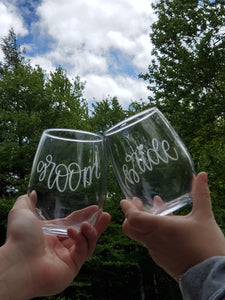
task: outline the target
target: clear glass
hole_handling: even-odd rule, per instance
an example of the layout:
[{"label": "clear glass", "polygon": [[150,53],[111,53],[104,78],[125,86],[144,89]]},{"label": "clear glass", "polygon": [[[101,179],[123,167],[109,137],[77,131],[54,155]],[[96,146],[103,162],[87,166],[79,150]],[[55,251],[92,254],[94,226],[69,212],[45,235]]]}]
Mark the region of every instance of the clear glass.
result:
[{"label": "clear glass", "polygon": [[67,236],[67,228],[72,227],[79,229],[82,222],[86,221],[91,224],[95,223],[104,205],[106,194],[106,167],[103,136],[83,131],[64,129],[48,129],[42,134],[33,163],[28,189],[28,193],[35,190],[38,198],[36,208],[37,213],[41,220],[45,220],[43,227],[44,232],[55,235]]},{"label": "clear glass", "polygon": [[[104,134],[107,151],[117,180],[125,197],[132,199],[135,197],[141,198],[144,209],[148,210],[155,214],[164,215],[171,213],[187,204],[192,202],[191,193],[194,170],[194,166],[190,155],[179,137],[163,114],[156,108],[151,108],[128,118],[109,129]],[[157,197],[154,202],[154,196],[159,196],[161,199]]]}]

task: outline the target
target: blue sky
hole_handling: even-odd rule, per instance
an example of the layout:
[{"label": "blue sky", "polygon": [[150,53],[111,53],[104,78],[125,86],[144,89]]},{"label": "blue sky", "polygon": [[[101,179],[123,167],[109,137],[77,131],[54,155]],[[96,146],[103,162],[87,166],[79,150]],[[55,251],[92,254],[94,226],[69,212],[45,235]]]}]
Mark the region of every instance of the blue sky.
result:
[{"label": "blue sky", "polygon": [[[123,106],[129,105],[130,101],[142,99],[147,101],[148,94],[147,83],[138,78],[138,74],[146,71],[151,60],[150,27],[155,18],[150,4],[157,0],[122,0],[118,1],[112,0],[13,0],[0,0],[0,38],[7,35],[9,28],[13,27],[17,35],[18,43],[26,49],[26,54],[33,66],[37,64],[47,71],[53,71],[59,65],[66,69],[68,75],[71,79],[79,75],[86,84],[84,97],[89,101],[101,100],[109,96],[117,96]],[[0,61],[2,58],[2,53],[0,53]]]}]

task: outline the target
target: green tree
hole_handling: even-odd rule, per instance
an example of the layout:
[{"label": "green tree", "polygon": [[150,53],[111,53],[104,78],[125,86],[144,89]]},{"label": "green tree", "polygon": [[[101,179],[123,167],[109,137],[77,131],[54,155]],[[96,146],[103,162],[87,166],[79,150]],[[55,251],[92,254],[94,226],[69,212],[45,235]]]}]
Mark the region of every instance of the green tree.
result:
[{"label": "green tree", "polygon": [[201,1],[193,0],[161,0],[153,6],[158,19],[152,26],[151,38],[153,45],[153,59],[147,73],[139,75],[149,82],[148,89],[152,92],[149,98],[151,105],[156,105],[165,113],[187,146],[194,160],[197,171],[204,170],[208,172],[214,207],[220,225],[223,226],[224,205],[225,181],[224,169],[220,167],[224,165],[225,125],[224,119],[225,113],[225,34],[224,30],[225,18],[225,3],[221,0],[205,0]]},{"label": "green tree", "polygon": [[2,41],[1,48],[4,54],[4,57],[5,65],[10,68],[14,68],[21,64],[23,62],[24,58],[23,53],[17,43],[15,31],[12,27],[9,31],[8,35],[2,38]]},{"label": "green tree", "polygon": [[126,113],[123,109],[118,100],[116,96],[112,98],[108,98],[104,99],[103,100],[92,104],[92,113],[90,123],[91,123],[91,127],[97,132],[102,133],[117,123],[121,121],[126,117]]},{"label": "green tree", "polygon": [[26,192],[28,178],[31,168],[32,162],[41,133],[44,129],[52,127],[85,128],[88,115],[87,104],[83,98],[84,82],[83,84],[77,76],[71,83],[66,75],[65,71],[60,67],[48,75],[38,66],[32,67],[29,61],[25,60],[16,41],[16,36],[12,30],[10,30],[8,36],[4,38],[1,46],[4,56],[4,60],[1,64],[0,85],[0,155],[0,196],[10,196],[20,194]]},{"label": "green tree", "polygon": [[19,189],[20,193],[25,191],[25,186],[24,185],[27,179],[27,176],[31,167],[32,159],[40,135],[41,125],[41,113],[43,108],[43,94],[44,74],[40,68],[32,69],[26,65],[19,65],[13,70],[6,67],[0,81],[0,117],[1,121],[0,126],[1,135],[0,140],[1,145],[0,150],[1,161],[0,164],[0,177],[1,195],[8,195],[16,193]]},{"label": "green tree", "polygon": [[86,83],[81,82],[79,76],[76,76],[74,80],[69,80],[66,73],[61,67],[57,67],[55,72],[51,72],[49,77],[46,78],[45,85],[45,100],[48,105],[48,108],[44,114],[44,118],[48,120],[48,127],[68,128],[77,129],[87,129],[88,111],[88,107],[86,102],[83,96],[83,91]]},{"label": "green tree", "polygon": [[128,116],[135,114],[142,111],[146,109],[148,109],[154,106],[154,104],[144,102],[141,98],[140,100],[136,101],[133,101],[129,104],[128,109]]},{"label": "green tree", "polygon": [[161,108],[171,119],[184,137],[190,140],[200,128],[206,124],[210,124],[223,115],[225,109],[224,102],[225,92],[224,87],[225,71],[225,36],[224,32],[225,12],[224,1],[218,0],[213,1],[207,0],[200,1],[192,0],[177,0],[173,1],[167,0],[163,0],[153,6],[159,19],[153,24],[151,38],[153,45],[153,60],[148,69],[148,73],[140,75],[142,78],[149,81],[149,88],[153,96],[149,96],[150,101]]}]

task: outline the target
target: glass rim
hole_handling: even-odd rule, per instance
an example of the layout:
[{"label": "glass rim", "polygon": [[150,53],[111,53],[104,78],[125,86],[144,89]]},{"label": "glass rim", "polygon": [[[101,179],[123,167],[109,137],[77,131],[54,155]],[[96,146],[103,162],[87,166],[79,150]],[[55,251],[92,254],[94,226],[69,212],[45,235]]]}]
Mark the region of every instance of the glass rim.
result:
[{"label": "glass rim", "polygon": [[[72,129],[66,128],[50,128],[45,130],[44,130],[42,135],[45,136],[43,135],[56,139],[68,141],[77,142],[92,142],[90,143],[97,142],[102,142],[103,140],[103,136],[99,134],[87,131],[81,130]],[[73,136],[71,137],[63,136],[63,132],[64,133],[67,133],[70,132],[74,134],[74,138]],[[88,138],[87,139],[76,137],[75,134],[80,135],[84,135]],[[61,133],[60,132],[62,133],[57,135],[57,133]]]},{"label": "glass rim", "polygon": [[[149,117],[149,116],[155,112],[160,113],[159,109],[157,107],[153,107],[142,111],[127,118],[118,123],[107,130],[103,133],[105,137],[115,134],[132,126],[144,120]],[[133,122],[130,121],[134,120],[133,121]],[[144,117],[141,117],[142,116]]]}]

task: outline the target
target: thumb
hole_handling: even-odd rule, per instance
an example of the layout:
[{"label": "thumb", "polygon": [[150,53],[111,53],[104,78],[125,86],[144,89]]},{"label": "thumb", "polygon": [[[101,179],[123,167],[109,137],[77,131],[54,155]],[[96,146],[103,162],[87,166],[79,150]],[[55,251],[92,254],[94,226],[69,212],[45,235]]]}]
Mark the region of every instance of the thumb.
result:
[{"label": "thumb", "polygon": [[131,212],[134,207],[131,201],[131,200],[124,199],[120,201],[120,205],[122,209],[125,216],[126,218],[127,214],[129,214],[130,210],[131,210]]},{"label": "thumb", "polygon": [[32,211],[36,211],[35,210],[37,199],[37,195],[36,191],[32,191],[28,196],[29,196],[29,201],[30,199],[29,203],[29,207],[30,207]]},{"label": "thumb", "polygon": [[194,182],[193,193],[193,206],[192,213],[206,216],[212,214],[212,210],[210,193],[208,185],[208,181],[207,174],[204,172],[200,172],[196,177]]}]

